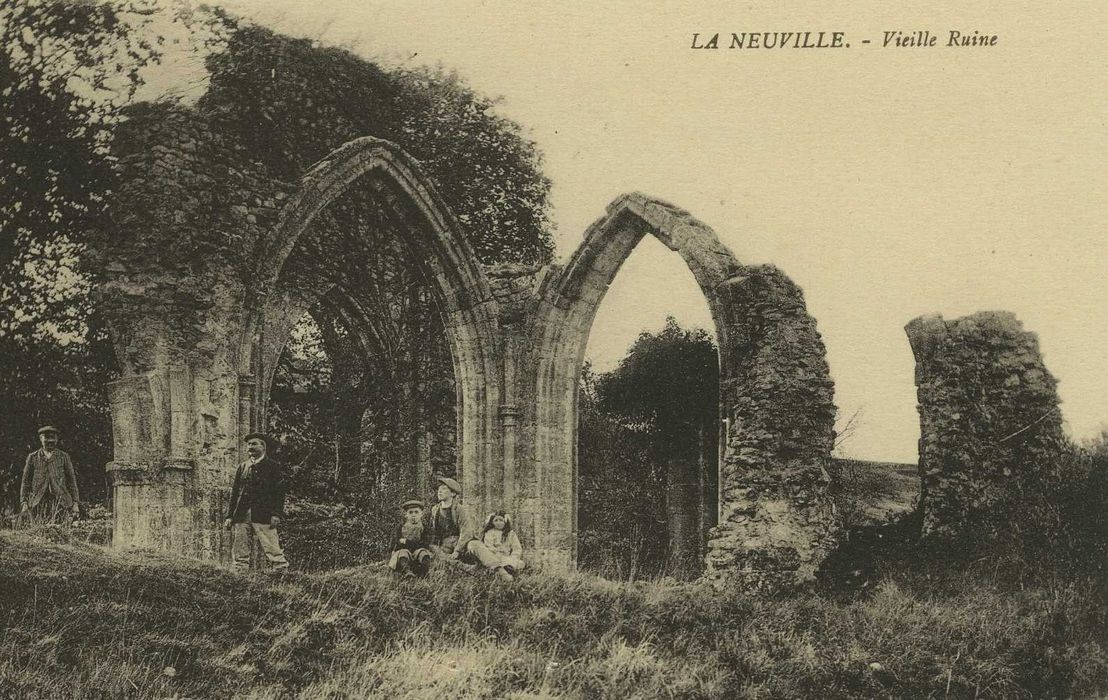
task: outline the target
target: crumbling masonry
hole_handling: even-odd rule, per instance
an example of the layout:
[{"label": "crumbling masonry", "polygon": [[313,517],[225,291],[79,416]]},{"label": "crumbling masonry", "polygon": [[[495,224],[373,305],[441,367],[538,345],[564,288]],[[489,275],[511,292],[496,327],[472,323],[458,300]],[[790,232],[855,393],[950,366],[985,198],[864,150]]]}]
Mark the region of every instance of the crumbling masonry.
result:
[{"label": "crumbling masonry", "polygon": [[[340,293],[316,278],[288,272],[297,241],[318,231],[329,203],[350,187],[370,188],[384,223],[406,243],[435,292],[452,358],[457,392],[457,468],[468,502],[480,513],[503,503],[513,510],[523,538],[546,566],[573,566],[576,544],[577,384],[596,309],[621,265],[644,235],[653,235],[684,259],[707,298],[720,347],[722,433],[719,523],[712,531],[706,573],[721,584],[753,590],[809,578],[833,543],[834,529],[826,468],[833,440],[833,390],[821,341],[798,288],[775,268],[742,266],[706,226],[678,208],[638,194],[619,196],[590,228],[567,266],[480,266],[456,222],[414,160],[388,142],[364,137],[336,149],[295,183],[281,182],[234,143],[225,143],[188,110],[151,106],[132,115],[120,164],[123,181],[116,206],[117,230],[96,251],[106,276],[98,291],[112,331],[124,376],[111,387],[115,458],[109,466],[116,513],[114,543],[150,547],[206,558],[224,557],[227,544],[219,527],[235,463],[242,458],[241,435],[266,426],[266,404],[277,359],[296,319],[326,295]],[[365,320],[350,314],[355,331]]]},{"label": "crumbling masonry", "polygon": [[1056,381],[1043,362],[1035,335],[1025,330],[1013,314],[1005,312],[983,312],[947,322],[939,316],[919,317],[905,327],[917,363],[916,378],[921,428],[919,469],[921,488],[922,533],[926,536],[949,537],[968,531],[986,534],[997,527],[1009,529],[1012,523],[1002,520],[1025,494],[1049,488],[1056,483],[1065,445]]}]

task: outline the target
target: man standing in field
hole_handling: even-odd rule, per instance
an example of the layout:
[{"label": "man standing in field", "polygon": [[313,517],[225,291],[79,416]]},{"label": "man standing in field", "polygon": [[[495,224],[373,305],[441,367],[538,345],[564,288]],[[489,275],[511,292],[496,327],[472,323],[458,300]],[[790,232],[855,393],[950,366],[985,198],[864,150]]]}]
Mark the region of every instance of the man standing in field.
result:
[{"label": "man standing in field", "polygon": [[224,526],[232,531],[232,564],[235,571],[247,571],[250,565],[250,530],[252,529],[267,559],[276,571],[288,571],[289,564],[280,546],[277,529],[284,512],[284,492],[279,465],[269,456],[270,444],[268,436],[261,433],[250,433],[245,438],[249,459],[238,466],[234,479],[229,510]]},{"label": "man standing in field", "polygon": [[23,470],[20,494],[21,512],[28,515],[33,523],[55,523],[64,521],[70,512],[75,519],[79,513],[79,491],[73,465],[69,455],[58,448],[58,431],[55,427],[48,425],[40,428],[38,432],[41,448],[27,456]]}]

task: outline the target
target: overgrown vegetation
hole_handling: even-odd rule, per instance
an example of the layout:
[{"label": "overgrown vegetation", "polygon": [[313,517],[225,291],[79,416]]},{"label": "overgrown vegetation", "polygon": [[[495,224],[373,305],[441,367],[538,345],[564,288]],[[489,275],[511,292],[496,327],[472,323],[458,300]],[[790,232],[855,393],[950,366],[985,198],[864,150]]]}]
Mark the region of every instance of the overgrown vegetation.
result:
[{"label": "overgrown vegetation", "polygon": [[209,57],[210,87],[196,107],[214,120],[213,127],[234,135],[278,177],[292,182],[322,157],[349,140],[368,135],[392,141],[416,157],[458,219],[482,262],[545,262],[553,252],[547,198],[551,182],[541,173],[541,155],[519,125],[495,113],[496,100],[475,93],[460,75],[430,68],[395,69],[306,39],[293,39],[238,19],[224,18],[227,44]]},{"label": "overgrown vegetation", "polygon": [[913,518],[854,530],[811,588],[761,600],[670,579],[621,584],[586,574],[528,573],[507,588],[484,576],[460,577],[439,572],[426,581],[397,579],[380,564],[272,580],[263,575],[237,576],[212,565],[141,553],[121,554],[78,543],[94,539],[88,532],[49,528],[41,533],[0,534],[0,621],[0,693],[18,697],[174,696],[321,697],[413,696],[500,697],[783,697],[1093,697],[1108,692],[1108,519],[1103,514],[1108,458],[1108,434],[1075,454],[1085,478],[1072,482],[1054,502],[1064,527],[1029,539],[1016,527],[1007,540],[920,541]]},{"label": "overgrown vegetation", "polygon": [[718,449],[718,362],[716,346],[707,331],[682,329],[671,316],[659,333],[643,332],[614,371],[596,375],[586,366],[581,379],[579,431],[579,543],[582,566],[607,576],[624,580],[668,574],[683,577],[697,576],[705,550],[709,527],[715,525]]},{"label": "overgrown vegetation", "polygon": [[379,564],[320,574],[295,573],[274,581],[263,575],[237,576],[213,565],[148,554],[112,552],[78,542],[95,541],[94,533],[57,528],[0,535],[0,693],[16,697],[355,697],[378,696],[533,697],[816,697],[1093,697],[1108,692],[1108,519],[1103,514],[1108,458],[1108,435],[1075,453],[1085,478],[1070,483],[1054,502],[1064,528],[1027,539],[1022,528],[1001,542],[969,537],[951,541],[920,541],[912,518],[881,527],[859,528],[828,562],[817,585],[763,600],[670,579],[622,584],[587,575],[530,571],[509,587],[483,576],[460,577],[439,572],[427,580],[399,580]]},{"label": "overgrown vegetation", "polygon": [[[72,452],[86,500],[105,499],[103,467],[111,458],[106,384],[116,377],[115,355],[97,314],[88,242],[108,231],[115,180],[113,139],[150,67],[161,60],[163,39],[156,32],[173,13],[152,0],[111,0],[75,3],[58,0],[0,0],[0,88],[5,104],[0,131],[0,347],[5,367],[0,394],[26,408],[0,417],[0,484],[11,499],[25,454],[35,448],[35,429],[47,422],[63,430],[62,448]],[[496,114],[496,100],[473,92],[459,75],[435,69],[389,67],[316,42],[282,36],[214,8],[173,14],[199,40],[188,43],[208,67],[209,89],[195,106],[225,136],[248,145],[273,176],[293,182],[321,157],[350,139],[369,134],[396,142],[420,160],[483,261],[543,262],[552,253],[547,197],[550,184],[541,171],[541,155],[519,125]],[[385,404],[380,397],[453,395],[449,362],[441,332],[433,339],[437,314],[425,285],[407,298],[418,303],[402,308],[387,305],[400,294],[384,295],[375,313],[380,329],[400,341],[371,357],[342,358],[345,371],[327,397],[337,410],[321,417],[285,404],[276,411],[280,429],[290,435],[289,455],[300,463],[334,467],[335,435],[341,435],[340,475],[328,488],[343,486],[344,475],[366,476],[369,483],[342,489],[361,495],[411,453],[397,447],[411,434],[411,403],[361,424],[366,411]],[[355,289],[375,279],[377,291],[409,290],[419,266],[373,240],[330,260],[361,266],[362,277],[340,280]],[[376,230],[368,192],[357,192],[330,207],[330,218],[350,237]],[[410,369],[419,363],[404,355],[411,347],[428,347],[439,367],[418,377]],[[438,463],[451,463],[453,434],[438,430]],[[438,424],[453,424],[453,404],[432,408]],[[331,346],[341,356],[345,341],[340,327]],[[361,254],[368,248],[387,250],[372,262]],[[334,329],[333,319],[320,311],[319,325]],[[383,436],[375,445],[361,438],[368,432]],[[364,459],[358,454],[364,443],[372,454]],[[401,268],[405,275],[377,274]]]},{"label": "overgrown vegetation", "polygon": [[847,568],[813,589],[762,601],[697,585],[660,582],[619,584],[584,574],[529,573],[511,586],[496,585],[491,578],[436,575],[427,580],[398,580],[380,565],[270,580],[261,575],[237,576],[210,565],[145,555],[111,553],[85,545],[53,545],[25,534],[0,536],[0,618],[5,628],[0,647],[0,692],[19,697],[86,697],[121,694],[131,697],[310,697],[427,696],[484,697],[700,697],[1090,697],[1108,691],[1108,595],[1103,538],[1095,551],[1058,545],[1050,556],[1028,558],[1016,550],[920,545],[894,528],[855,546],[869,557],[865,571]]}]

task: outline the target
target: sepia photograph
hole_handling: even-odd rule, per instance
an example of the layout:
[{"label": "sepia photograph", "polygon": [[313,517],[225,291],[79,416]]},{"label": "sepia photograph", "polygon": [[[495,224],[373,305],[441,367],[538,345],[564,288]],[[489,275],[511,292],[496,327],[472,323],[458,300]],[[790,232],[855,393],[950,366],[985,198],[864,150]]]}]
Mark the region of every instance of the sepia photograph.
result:
[{"label": "sepia photograph", "polygon": [[0,0],[0,618],[0,699],[45,698],[1095,698],[1108,696],[1108,51],[1108,4],[930,0],[850,3],[439,0]]}]

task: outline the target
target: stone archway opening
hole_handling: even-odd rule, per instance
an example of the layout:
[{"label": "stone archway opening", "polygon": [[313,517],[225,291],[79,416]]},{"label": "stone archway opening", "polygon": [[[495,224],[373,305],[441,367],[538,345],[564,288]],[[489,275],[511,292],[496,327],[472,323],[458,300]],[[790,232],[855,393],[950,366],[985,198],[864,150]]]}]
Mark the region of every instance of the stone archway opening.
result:
[{"label": "stone archway opening", "polygon": [[719,345],[720,409],[726,429],[719,479],[719,522],[710,535],[705,572],[712,579],[752,591],[809,579],[834,542],[835,520],[826,489],[831,478],[826,470],[834,434],[833,388],[821,340],[798,287],[773,266],[742,266],[709,228],[678,207],[634,193],[614,200],[605,215],[586,230],[585,239],[565,268],[545,278],[539,290],[541,306],[532,325],[534,346],[538,348],[534,392],[534,447],[538,503],[555,504],[536,513],[541,552],[551,559],[576,557],[578,458],[577,448],[578,382],[585,348],[598,306],[621,266],[643,237],[651,234],[683,258],[708,302]]},{"label": "stone archway opening", "polygon": [[[288,252],[265,308],[265,325],[256,343],[253,361],[261,381],[258,393],[259,424],[284,442],[291,488],[312,504],[345,506],[346,522],[359,522],[362,532],[341,539],[363,545],[348,553],[350,561],[329,557],[329,565],[349,565],[380,555],[389,543],[397,503],[410,498],[428,498],[434,475],[457,476],[458,392],[449,336],[443,322],[444,289],[437,288],[434,267],[426,258],[416,231],[423,224],[388,181],[371,171],[357,177],[316,216]],[[363,551],[366,542],[373,542],[382,551]]]},{"label": "stone archway opening", "polygon": [[[337,569],[379,559],[390,542],[396,518],[395,504],[412,497],[427,498],[433,474],[454,474],[456,459],[456,389],[443,330],[407,357],[416,361],[399,363],[368,340],[365,324],[371,319],[354,316],[335,300],[326,298],[297,321],[275,366],[267,408],[268,431],[280,441],[290,515],[286,532],[286,547],[302,569]],[[379,328],[384,321],[377,317],[372,326]]]},{"label": "stone archway opening", "polygon": [[[457,396],[449,339],[443,324],[441,302],[424,263],[403,240],[411,223],[389,217],[373,202],[377,194],[359,179],[327,208],[326,216],[294,247],[277,282],[281,300],[272,305],[271,314],[284,321],[292,317],[286,312],[307,307],[336,373],[331,382],[339,404],[335,412],[351,422],[348,433],[359,433],[361,423],[369,421],[382,444],[374,448],[384,466],[404,464],[417,471],[454,474],[453,445]],[[433,460],[425,443],[429,439],[449,440],[448,453]],[[385,455],[406,441],[405,452]]]},{"label": "stone archway opening", "polygon": [[687,265],[654,236],[644,236],[624,261],[600,303],[587,342],[579,387],[578,422],[578,566],[605,576],[619,579],[664,576],[690,580],[703,574],[709,531],[718,524],[718,476],[721,463],[718,341],[706,299]]},{"label": "stone archway opening", "polygon": [[[241,371],[255,380],[249,389],[250,425],[298,437],[281,415],[274,415],[274,395],[289,403],[288,380],[291,361],[289,340],[308,314],[331,368],[325,398],[331,405],[319,418],[328,423],[295,448],[310,457],[302,466],[331,474],[322,480],[336,498],[354,506],[372,530],[349,539],[374,542],[381,551],[352,553],[353,563],[384,554],[395,525],[397,504],[409,498],[429,498],[435,475],[452,476],[472,487],[482,484],[481,469],[491,462],[485,396],[496,396],[485,387],[493,348],[487,287],[466,242],[458,236],[453,221],[404,154],[385,142],[363,138],[338,149],[303,178],[300,193],[286,204],[281,221],[262,249],[264,255],[276,255],[277,266],[271,269],[261,260],[258,275],[268,279],[266,294],[255,301],[251,320],[244,327]],[[481,493],[474,487],[471,500],[481,503]],[[319,478],[300,481],[319,487]]]}]

